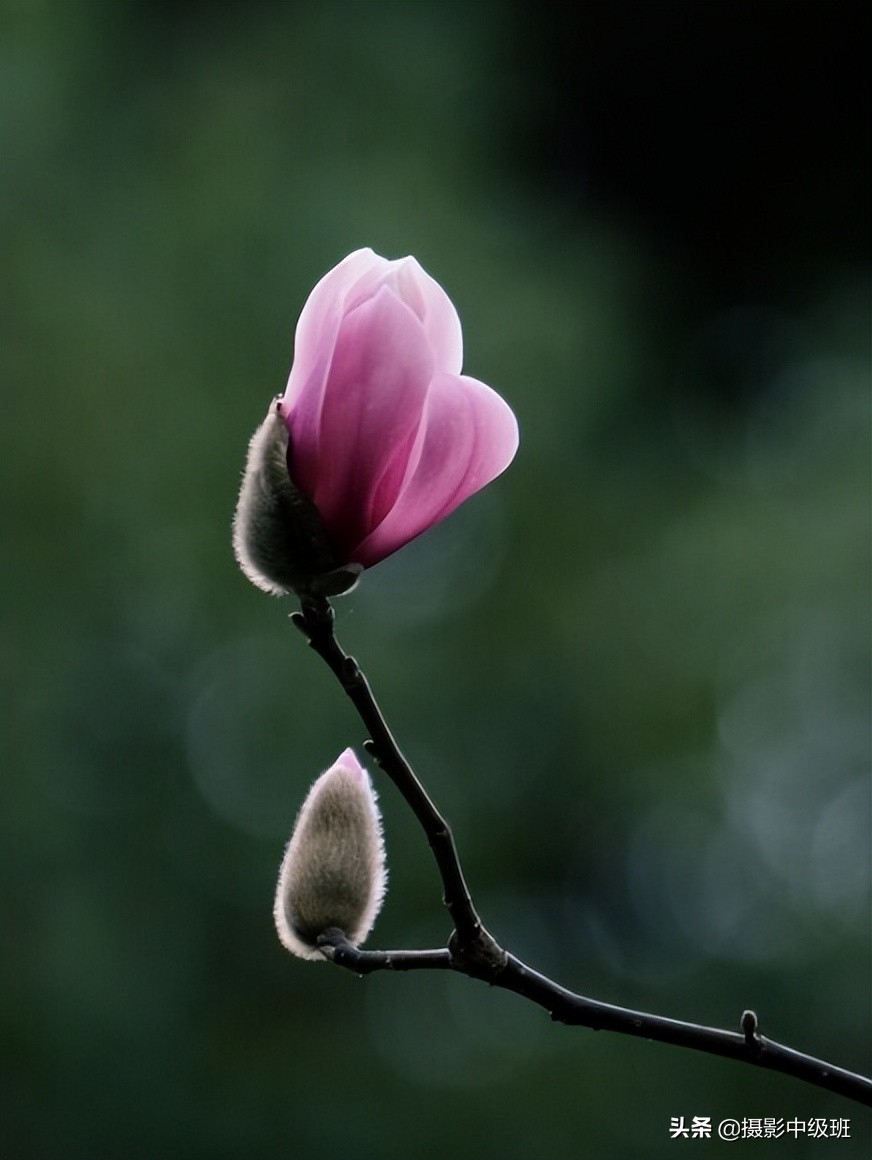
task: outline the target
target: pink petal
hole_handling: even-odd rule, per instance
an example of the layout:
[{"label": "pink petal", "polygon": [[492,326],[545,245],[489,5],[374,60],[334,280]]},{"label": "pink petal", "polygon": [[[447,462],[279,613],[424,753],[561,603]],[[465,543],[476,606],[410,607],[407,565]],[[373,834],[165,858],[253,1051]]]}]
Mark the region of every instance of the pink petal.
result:
[{"label": "pink petal", "polygon": [[463,350],[461,325],[456,309],[448,296],[439,284],[425,272],[416,260],[410,256],[392,263],[386,280],[422,322],[434,355],[436,370],[447,373],[460,374]]},{"label": "pink petal", "polygon": [[414,314],[386,285],[341,320],[317,416],[312,409],[298,407],[290,417],[292,471],[296,484],[314,501],[338,549],[344,554],[368,535],[375,519],[392,504],[405,473],[433,370],[433,361],[423,328]]},{"label": "pink petal", "polygon": [[291,412],[305,399],[309,406],[319,403],[337,332],[344,313],[373,292],[392,264],[365,247],[350,254],[319,280],[306,301],[296,327],[293,363],[283,401],[285,413]]},{"label": "pink petal", "polygon": [[[431,345],[438,369],[450,373],[459,373],[462,365],[462,333],[459,318],[451,300],[440,285],[410,256],[391,261],[380,257],[367,247],[350,254],[320,280],[307,299],[297,326],[295,340],[295,363],[331,343],[330,338],[342,313],[349,311],[375,293],[382,284],[389,285],[421,321]],[[307,374],[295,376],[293,394],[286,394],[285,403],[288,408],[294,403]]]},{"label": "pink petal", "polygon": [[496,477],[509,465],[518,447],[518,430],[515,416],[503,399],[483,383],[469,377],[442,374],[435,377],[427,397],[424,414],[396,501],[383,520],[354,552],[354,560],[368,567],[378,562],[453,512],[461,503]]},{"label": "pink petal", "polygon": [[296,328],[293,363],[283,400],[283,409],[286,416],[297,415],[295,425],[299,438],[316,443],[324,386],[342,317],[370,298],[384,285],[388,285],[419,319],[432,350],[435,370],[459,374],[462,363],[462,330],[456,310],[441,286],[424,271],[412,256],[389,262],[366,247],[347,256],[318,282],[306,301]]}]

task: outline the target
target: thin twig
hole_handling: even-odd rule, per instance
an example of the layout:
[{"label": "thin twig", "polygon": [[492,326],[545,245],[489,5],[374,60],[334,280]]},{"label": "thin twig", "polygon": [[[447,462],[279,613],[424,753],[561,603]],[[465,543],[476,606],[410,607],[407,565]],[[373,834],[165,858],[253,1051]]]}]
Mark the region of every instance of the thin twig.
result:
[{"label": "thin twig", "polygon": [[324,597],[306,597],[302,602],[302,612],[293,614],[292,620],[308,639],[311,646],[324,660],[336,676],[370,732],[371,740],[366,747],[399,790],[421,824],[432,850],[443,882],[444,902],[459,935],[465,943],[479,937],[482,927],[463,875],[451,831],[400,750],[377,704],[367,680],[354,659],[346,654],[335,637],[333,608]]},{"label": "thin twig", "polygon": [[330,928],[318,937],[318,945],[324,955],[331,961],[362,976],[381,970],[406,971],[428,969],[452,969],[451,953],[445,948],[428,950],[362,951],[348,941],[343,932]]},{"label": "thin twig", "polygon": [[599,1002],[569,991],[505,951],[483,927],[466,884],[451,830],[402,754],[358,664],[345,653],[335,637],[333,610],[326,598],[306,597],[292,619],[337,677],[372,736],[366,746],[414,812],[431,846],[443,883],[443,900],[456,927],[446,949],[411,951],[362,951],[351,945],[340,931],[326,931],[320,941],[322,952],[336,964],[362,975],[382,970],[451,969],[515,993],[546,1009],[554,1020],[569,1025],[608,1030],[693,1049],[773,1070],[872,1106],[872,1080],[797,1051],[759,1035],[757,1016],[747,1009],[741,1016],[741,1032],[732,1032],[648,1014]]}]

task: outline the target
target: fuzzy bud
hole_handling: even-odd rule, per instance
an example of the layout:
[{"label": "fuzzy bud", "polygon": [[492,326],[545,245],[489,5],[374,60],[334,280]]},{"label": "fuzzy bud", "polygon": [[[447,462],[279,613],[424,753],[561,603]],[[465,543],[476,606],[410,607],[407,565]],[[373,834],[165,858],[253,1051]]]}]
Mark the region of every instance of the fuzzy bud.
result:
[{"label": "fuzzy bud", "polygon": [[283,595],[292,591],[332,597],[351,590],[363,569],[357,563],[341,566],[315,505],[294,484],[289,469],[289,434],[282,416],[282,403],[277,399],[251,439],[233,526],[234,553],[241,570],[254,585],[271,594]]},{"label": "fuzzy bud", "polygon": [[315,781],[300,810],[281,865],[274,908],[274,919],[280,940],[291,953],[316,962],[325,958],[317,946],[317,937],[332,928],[340,930],[352,945],[358,946],[369,934],[382,903],[386,881],[385,859],[380,816],[370,779],[350,748],[345,750],[333,765]]}]

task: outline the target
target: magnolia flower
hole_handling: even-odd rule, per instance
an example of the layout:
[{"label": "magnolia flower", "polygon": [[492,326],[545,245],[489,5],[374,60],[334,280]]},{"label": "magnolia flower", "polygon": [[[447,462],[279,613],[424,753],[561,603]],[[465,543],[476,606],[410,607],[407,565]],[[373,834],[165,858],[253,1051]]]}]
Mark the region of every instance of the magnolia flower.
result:
[{"label": "magnolia flower", "polygon": [[389,261],[364,248],[348,256],[318,282],[304,306],[296,330],[294,360],[286,390],[252,439],[234,527],[234,548],[241,567],[251,581],[268,592],[311,591],[330,595],[349,588],[361,570],[377,563],[444,518],[503,471],[513,459],[518,443],[517,423],[509,406],[488,386],[462,373],[462,338],[459,318],[448,296],[412,257]]},{"label": "magnolia flower", "polygon": [[386,874],[380,815],[369,777],[349,747],[313,784],[299,813],[281,865],[274,907],[275,925],[282,944],[294,954],[313,961],[326,958],[317,947],[318,936],[331,929],[340,930],[355,947],[364,940],[372,928],[385,894]]}]

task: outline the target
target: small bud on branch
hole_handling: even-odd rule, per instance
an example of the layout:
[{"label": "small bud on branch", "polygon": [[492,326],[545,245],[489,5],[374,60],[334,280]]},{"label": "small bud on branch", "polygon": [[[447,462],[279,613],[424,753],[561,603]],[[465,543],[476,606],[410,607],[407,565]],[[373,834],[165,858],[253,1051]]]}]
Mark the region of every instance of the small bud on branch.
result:
[{"label": "small bud on branch", "polygon": [[351,946],[356,947],[368,936],[382,903],[386,884],[385,859],[380,816],[370,779],[350,748],[345,750],[331,767],[315,781],[301,808],[281,865],[274,907],[274,919],[280,940],[289,951],[302,958],[321,962],[327,957],[319,947],[319,938],[329,931],[340,932]]}]

